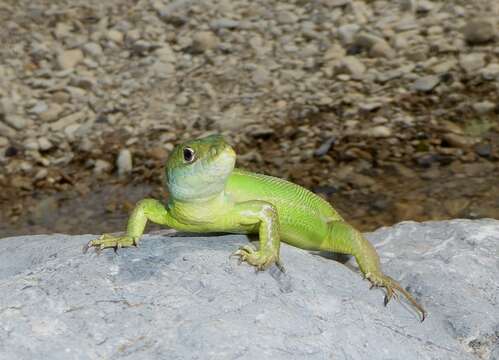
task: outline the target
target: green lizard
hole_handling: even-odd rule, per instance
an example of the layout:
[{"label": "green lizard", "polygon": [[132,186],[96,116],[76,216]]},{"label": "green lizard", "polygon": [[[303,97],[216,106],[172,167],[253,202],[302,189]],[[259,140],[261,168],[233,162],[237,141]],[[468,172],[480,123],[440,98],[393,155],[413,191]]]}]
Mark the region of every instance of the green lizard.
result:
[{"label": "green lizard", "polygon": [[329,203],[302,187],[284,180],[235,168],[236,153],[219,134],[203,138],[186,142],[174,148],[166,163],[166,185],[169,191],[169,199],[166,205],[155,199],[143,199],[138,203],[129,219],[126,235],[117,237],[105,234],[85,246],[84,251],[91,247],[98,249],[137,246],[148,220],[180,231],[197,232],[259,233],[259,246],[258,251],[249,245],[242,246],[233,255],[263,271],[274,263],[281,268],[279,254],[281,240],[289,244],[306,250],[335,252],[354,255],[362,274],[376,287],[386,288],[385,306],[397,291],[404,295],[421,314],[422,322],[427,314],[406,290],[390,277],[382,273],[378,255],[374,248],[360,233],[347,223]]}]

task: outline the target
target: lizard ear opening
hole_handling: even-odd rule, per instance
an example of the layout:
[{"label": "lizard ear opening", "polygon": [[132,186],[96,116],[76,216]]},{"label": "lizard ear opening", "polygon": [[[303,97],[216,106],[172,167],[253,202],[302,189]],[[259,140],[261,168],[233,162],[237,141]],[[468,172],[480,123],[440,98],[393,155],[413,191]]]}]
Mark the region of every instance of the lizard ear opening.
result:
[{"label": "lizard ear opening", "polygon": [[185,162],[187,163],[191,163],[195,160],[196,156],[195,157],[195,152],[192,148],[188,147],[185,147],[183,150],[183,157]]}]

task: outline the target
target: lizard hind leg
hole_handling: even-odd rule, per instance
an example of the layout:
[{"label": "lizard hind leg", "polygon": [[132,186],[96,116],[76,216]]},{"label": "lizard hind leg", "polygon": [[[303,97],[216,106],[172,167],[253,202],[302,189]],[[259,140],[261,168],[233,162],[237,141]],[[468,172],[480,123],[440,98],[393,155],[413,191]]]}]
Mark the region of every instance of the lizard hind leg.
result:
[{"label": "lizard hind leg", "polygon": [[426,312],[422,306],[417,303],[413,296],[393,279],[382,272],[379,257],[374,247],[360,232],[344,221],[331,221],[329,224],[330,227],[329,238],[322,250],[327,250],[346,254],[350,254],[354,256],[362,273],[371,283],[373,287],[382,287],[386,289],[385,306],[394,296],[398,298],[398,294],[403,295],[420,314],[422,322],[426,316]]}]

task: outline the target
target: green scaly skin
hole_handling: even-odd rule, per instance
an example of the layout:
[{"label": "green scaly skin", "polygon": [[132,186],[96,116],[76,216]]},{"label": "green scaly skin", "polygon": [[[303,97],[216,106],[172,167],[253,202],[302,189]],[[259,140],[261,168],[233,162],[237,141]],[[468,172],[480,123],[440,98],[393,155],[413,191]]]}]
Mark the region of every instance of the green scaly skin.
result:
[{"label": "green scaly skin", "polygon": [[234,150],[218,134],[204,138],[190,141],[175,147],[166,163],[166,184],[170,195],[167,205],[153,199],[143,199],[138,203],[129,219],[126,235],[120,237],[104,234],[99,239],[90,241],[85,248],[94,247],[98,250],[111,247],[118,248],[138,245],[148,220],[180,231],[195,232],[259,233],[259,250],[247,245],[234,252],[242,260],[254,266],[259,270],[263,270],[274,264],[281,267],[279,259],[280,240],[302,249],[317,251],[327,251],[354,255],[362,274],[376,287],[386,288],[385,306],[398,291],[420,312],[423,321],[427,313],[402,286],[390,277],[382,273],[378,254],[372,245],[355,229],[346,222],[329,203],[311,192],[297,185],[281,179],[234,168],[236,157]]}]

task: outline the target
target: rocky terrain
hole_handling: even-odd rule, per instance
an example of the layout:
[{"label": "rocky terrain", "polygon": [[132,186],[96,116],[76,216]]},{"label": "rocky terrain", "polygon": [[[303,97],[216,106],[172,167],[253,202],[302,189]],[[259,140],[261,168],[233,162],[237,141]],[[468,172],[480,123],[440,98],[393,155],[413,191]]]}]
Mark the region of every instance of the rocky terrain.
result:
[{"label": "rocky terrain", "polygon": [[[0,41],[0,199],[0,234],[52,231],[76,231],[75,226],[94,223],[112,211],[125,215],[135,194],[117,205],[116,189],[128,184],[127,193],[160,195],[161,167],[169,151],[180,141],[214,132],[224,133],[240,154],[238,165],[297,181],[331,199],[358,227],[369,228],[405,219],[499,217],[499,4],[496,0],[464,1],[401,0],[397,1],[319,0],[306,1],[86,0],[8,0],[0,2]],[[70,214],[60,225],[44,223],[42,217],[59,212],[59,217]],[[105,198],[107,193],[115,194],[112,202],[99,205],[91,197]],[[115,230],[97,224],[95,230]],[[141,183],[144,188],[130,189]]]},{"label": "rocky terrain", "polygon": [[383,308],[383,291],[369,289],[368,282],[362,279],[351,261],[345,265],[327,258],[285,245],[280,249],[286,272],[282,273],[275,267],[258,274],[248,266],[229,258],[229,254],[249,240],[243,235],[182,237],[157,234],[145,236],[139,248],[122,249],[116,254],[110,248],[98,256],[91,252],[82,255],[81,246],[96,236],[40,235],[0,239],[0,359],[19,360],[38,358],[63,359],[325,359],[351,360],[366,359],[498,360],[499,356],[499,270],[497,266],[497,245],[499,241],[499,221],[490,219],[418,223],[408,222],[367,235],[379,250],[385,271],[400,281],[428,311],[428,318],[422,324],[410,305],[394,300]]}]

